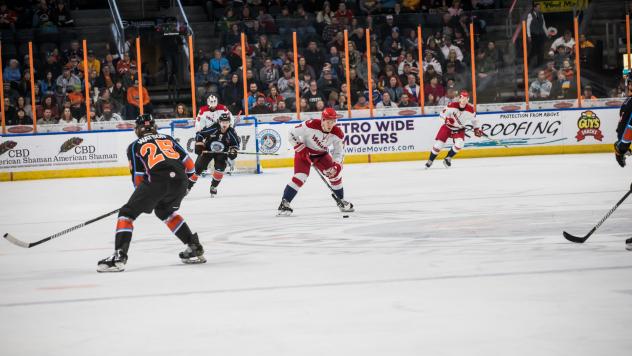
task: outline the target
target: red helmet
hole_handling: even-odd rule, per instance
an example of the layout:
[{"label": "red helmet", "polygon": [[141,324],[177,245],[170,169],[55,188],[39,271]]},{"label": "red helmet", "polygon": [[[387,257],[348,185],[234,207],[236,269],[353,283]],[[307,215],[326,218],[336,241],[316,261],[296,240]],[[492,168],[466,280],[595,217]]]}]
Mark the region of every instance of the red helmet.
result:
[{"label": "red helmet", "polygon": [[338,118],[335,109],[329,107],[324,109],[321,116],[322,120],[335,120]]}]

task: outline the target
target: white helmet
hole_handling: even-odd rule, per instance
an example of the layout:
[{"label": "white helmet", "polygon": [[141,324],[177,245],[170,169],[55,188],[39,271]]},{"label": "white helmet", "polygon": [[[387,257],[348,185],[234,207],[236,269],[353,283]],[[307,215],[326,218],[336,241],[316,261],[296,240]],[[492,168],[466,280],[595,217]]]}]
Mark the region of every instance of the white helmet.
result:
[{"label": "white helmet", "polygon": [[217,97],[216,97],[213,95],[209,95],[209,96],[207,99],[207,106],[208,104],[209,108],[214,109],[218,104],[218,102]]}]

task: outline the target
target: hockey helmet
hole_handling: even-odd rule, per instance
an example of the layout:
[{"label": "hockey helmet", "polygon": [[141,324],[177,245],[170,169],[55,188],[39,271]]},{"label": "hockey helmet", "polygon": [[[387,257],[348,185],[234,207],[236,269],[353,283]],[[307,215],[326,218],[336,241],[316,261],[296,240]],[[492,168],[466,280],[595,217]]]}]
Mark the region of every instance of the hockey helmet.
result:
[{"label": "hockey helmet", "polygon": [[338,118],[337,113],[335,110],[335,109],[329,107],[324,109],[321,116],[322,120],[335,120]]},{"label": "hockey helmet", "polygon": [[214,109],[216,106],[217,108],[218,102],[217,97],[213,95],[209,95],[209,96],[207,99],[207,104],[209,108]]},{"label": "hockey helmet", "polygon": [[154,119],[151,114],[142,114],[137,117],[135,121],[136,126],[135,128],[135,132],[138,137],[142,137],[148,134],[155,134],[157,131],[157,127]]},{"label": "hockey helmet", "polygon": [[226,112],[223,112],[219,117],[218,121],[231,121],[230,114]]}]

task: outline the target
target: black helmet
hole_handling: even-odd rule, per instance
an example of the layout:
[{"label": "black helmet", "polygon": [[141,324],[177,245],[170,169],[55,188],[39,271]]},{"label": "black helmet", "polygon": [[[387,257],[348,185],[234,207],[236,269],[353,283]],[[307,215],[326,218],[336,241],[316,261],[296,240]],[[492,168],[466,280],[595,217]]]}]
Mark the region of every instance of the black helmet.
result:
[{"label": "black helmet", "polygon": [[137,117],[135,121],[136,126],[135,131],[138,137],[142,137],[148,134],[155,134],[157,131],[157,127],[155,121],[151,115],[152,114],[142,114]]},{"label": "black helmet", "polygon": [[222,113],[219,117],[218,121],[230,121],[231,119],[229,114],[225,112],[226,113]]}]

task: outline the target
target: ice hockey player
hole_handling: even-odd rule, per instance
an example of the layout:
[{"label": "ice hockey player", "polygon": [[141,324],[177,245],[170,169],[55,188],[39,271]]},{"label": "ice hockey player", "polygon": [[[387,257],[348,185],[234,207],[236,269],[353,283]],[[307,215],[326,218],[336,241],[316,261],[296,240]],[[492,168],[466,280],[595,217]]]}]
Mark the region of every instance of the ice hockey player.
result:
[{"label": "ice hockey player", "polygon": [[[278,208],[278,216],[289,215],[293,212],[290,204],[300,188],[306,181],[312,165],[328,178],[339,202],[339,207],[342,212],[354,212],[353,204],[345,201],[341,175],[344,153],[344,134],[340,127],[336,126],[337,114],[333,108],[325,108],[321,115],[321,119],[314,119],[301,123],[290,130],[289,137],[290,144],[294,146],[295,153],[294,160],[294,175],[284,191],[282,200]],[[333,150],[330,155],[327,149],[333,145]]]},{"label": "ice hockey player", "polygon": [[469,102],[469,93],[464,90],[460,92],[458,100],[447,105],[440,114],[440,118],[445,120],[438,132],[428,160],[425,165],[429,169],[439,153],[448,139],[452,138],[454,143],[443,162],[447,169],[451,166],[451,160],[464,146],[464,142],[466,126],[470,124],[474,127],[474,134],[478,137],[482,136],[483,132],[479,127],[474,108]]},{"label": "ice hockey player", "polygon": [[[195,171],[196,175],[200,175],[208,166],[212,159],[214,162],[214,170],[210,190],[211,198],[217,194],[217,188],[223,177],[227,164],[228,159],[234,160],[237,156],[240,139],[233,127],[230,126],[231,118],[228,113],[224,113],[219,116],[218,122],[209,127],[203,129],[196,134],[195,152],[198,156],[195,163]],[[188,189],[190,190],[196,182],[190,180]]]},{"label": "ice hockey player", "polygon": [[[624,71],[624,72],[627,95],[628,96],[620,108],[620,120],[617,129],[617,140],[614,145],[615,157],[617,162],[621,167],[625,167],[626,163],[626,157],[630,152],[630,147],[632,140],[632,73],[628,70]],[[626,240],[626,249],[632,251],[632,237]]]},{"label": "ice hockey player", "polygon": [[97,272],[119,272],[124,271],[132,236],[134,220],[141,214],[154,212],[187,247],[179,256],[184,263],[202,263],[206,262],[203,248],[200,243],[197,234],[192,233],[189,227],[177,211],[186,192],[189,180],[195,180],[194,163],[183,148],[170,136],[157,133],[157,129],[154,119],[148,114],[137,116],[135,132],[139,139],[130,144],[127,150],[128,159],[133,182],[135,189],[129,200],[119,211],[115,237],[115,251],[113,255],[98,262]]},{"label": "ice hockey player", "polygon": [[207,99],[207,105],[201,107],[198,112],[197,116],[195,120],[195,129],[197,133],[203,129],[211,126],[219,121],[219,117],[223,114],[228,114],[230,118],[230,122],[233,128],[235,124],[235,120],[230,112],[224,105],[218,104],[218,99],[214,95],[210,95]]}]

